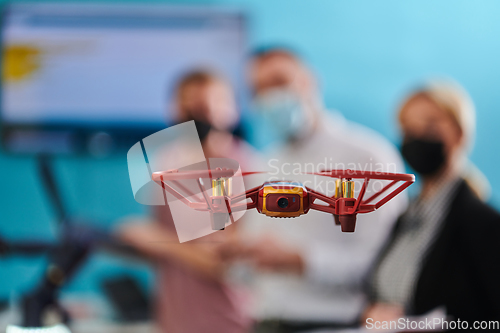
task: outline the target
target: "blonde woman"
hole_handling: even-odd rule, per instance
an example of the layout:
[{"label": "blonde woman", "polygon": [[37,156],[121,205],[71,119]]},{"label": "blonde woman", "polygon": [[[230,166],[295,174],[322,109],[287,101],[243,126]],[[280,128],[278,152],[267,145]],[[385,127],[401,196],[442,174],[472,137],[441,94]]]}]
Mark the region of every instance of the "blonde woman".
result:
[{"label": "blonde woman", "polygon": [[398,115],[403,137],[402,154],[423,184],[419,195],[399,219],[371,274],[370,283],[371,304],[364,314],[364,321],[389,321],[404,316],[426,314],[438,308],[445,309],[446,313],[454,319],[466,320],[471,326],[474,320],[498,320],[500,316],[500,215],[485,203],[489,188],[484,177],[467,159],[467,154],[472,147],[475,125],[475,113],[473,105],[465,91],[455,83],[443,82],[431,84],[409,96],[403,104]]}]

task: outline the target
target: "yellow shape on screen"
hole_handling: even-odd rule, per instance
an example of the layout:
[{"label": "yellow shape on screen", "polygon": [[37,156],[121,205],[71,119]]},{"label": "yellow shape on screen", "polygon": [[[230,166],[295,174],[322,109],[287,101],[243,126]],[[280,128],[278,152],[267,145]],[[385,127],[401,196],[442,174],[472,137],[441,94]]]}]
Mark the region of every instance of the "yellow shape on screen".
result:
[{"label": "yellow shape on screen", "polygon": [[3,61],[3,82],[17,82],[31,77],[40,67],[41,59],[40,61],[41,51],[37,48],[30,45],[23,45],[20,44],[16,45],[9,45],[4,48]]}]

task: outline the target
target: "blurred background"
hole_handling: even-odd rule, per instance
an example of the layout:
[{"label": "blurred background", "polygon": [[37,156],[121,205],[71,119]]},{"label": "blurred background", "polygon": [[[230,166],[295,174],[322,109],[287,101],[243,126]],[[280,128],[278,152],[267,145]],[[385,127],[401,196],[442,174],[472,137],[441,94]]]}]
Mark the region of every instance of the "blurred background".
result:
[{"label": "blurred background", "polygon": [[[237,90],[238,102],[242,113],[248,112],[248,91],[245,81],[245,65],[249,52],[256,47],[269,44],[285,45],[297,50],[318,76],[327,108],[339,110],[349,119],[377,130],[395,144],[400,142],[394,113],[404,94],[428,77],[453,77],[468,90],[477,107],[477,131],[475,147],[470,158],[487,176],[493,188],[491,204],[500,209],[500,176],[496,171],[500,158],[499,112],[500,60],[500,2],[494,0],[472,1],[442,0],[394,1],[286,0],[209,0],[203,1],[140,1],[81,2],[83,7],[72,7],[79,2],[0,2],[3,12],[2,134],[3,149],[0,154],[0,236],[10,240],[38,239],[52,242],[59,231],[55,213],[39,177],[37,156],[41,152],[54,154],[50,162],[69,215],[108,231],[124,216],[144,213],[147,208],[134,201],[127,172],[126,150],[138,140],[168,124],[168,98],[172,84],[182,71],[196,63],[215,66],[228,77]],[[153,275],[148,265],[101,253],[85,263],[83,269],[63,290],[65,295],[101,295],[103,280],[127,274],[141,281],[141,289],[151,290]],[[45,255],[27,257],[21,256],[0,257],[0,300],[11,302],[35,285],[44,271]],[[71,116],[64,115],[67,110],[72,110]]]}]

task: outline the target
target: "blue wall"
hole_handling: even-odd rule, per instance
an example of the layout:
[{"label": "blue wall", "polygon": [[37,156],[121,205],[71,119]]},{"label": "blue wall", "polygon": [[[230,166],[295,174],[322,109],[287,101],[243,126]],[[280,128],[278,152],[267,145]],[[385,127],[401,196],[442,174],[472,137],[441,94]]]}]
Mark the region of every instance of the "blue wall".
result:
[{"label": "blue wall", "polygon": [[[372,127],[397,143],[398,137],[394,115],[396,107],[404,93],[428,76],[450,76],[462,83],[472,96],[477,106],[478,114],[476,146],[471,158],[490,180],[494,190],[492,203],[500,208],[500,174],[496,173],[496,163],[500,162],[500,134],[497,128],[499,121],[500,91],[500,1],[494,0],[469,1],[457,0],[438,1],[434,0],[390,1],[352,0],[219,0],[215,1],[185,1],[191,3],[230,5],[247,9],[251,17],[251,46],[277,42],[297,47],[313,66],[319,77],[327,106],[342,111],[348,118]],[[125,154],[103,160],[73,157],[57,159],[56,164],[59,180],[63,183],[67,203],[75,215],[92,219],[104,227],[111,227],[115,220],[124,215],[141,213],[145,209],[133,201],[128,178]],[[40,189],[34,161],[31,157],[16,157],[0,154],[0,235],[18,239],[29,236],[37,236],[51,239],[55,236],[54,215]],[[11,259],[0,259],[0,296],[8,295],[11,290],[25,291],[38,276],[43,259]],[[72,290],[96,290],[99,278],[120,271],[130,271],[139,266],[109,256],[99,255],[94,258],[70,286]],[[140,273],[145,278],[151,275]]]}]

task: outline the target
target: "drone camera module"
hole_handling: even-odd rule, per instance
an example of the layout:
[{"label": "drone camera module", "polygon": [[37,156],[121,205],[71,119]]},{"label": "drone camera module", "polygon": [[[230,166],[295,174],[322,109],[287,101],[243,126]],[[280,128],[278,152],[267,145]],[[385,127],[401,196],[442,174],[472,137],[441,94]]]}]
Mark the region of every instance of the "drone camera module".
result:
[{"label": "drone camera module", "polygon": [[271,217],[296,217],[306,213],[309,209],[309,205],[307,189],[301,184],[296,182],[267,182],[260,188],[257,209],[261,213]]}]

